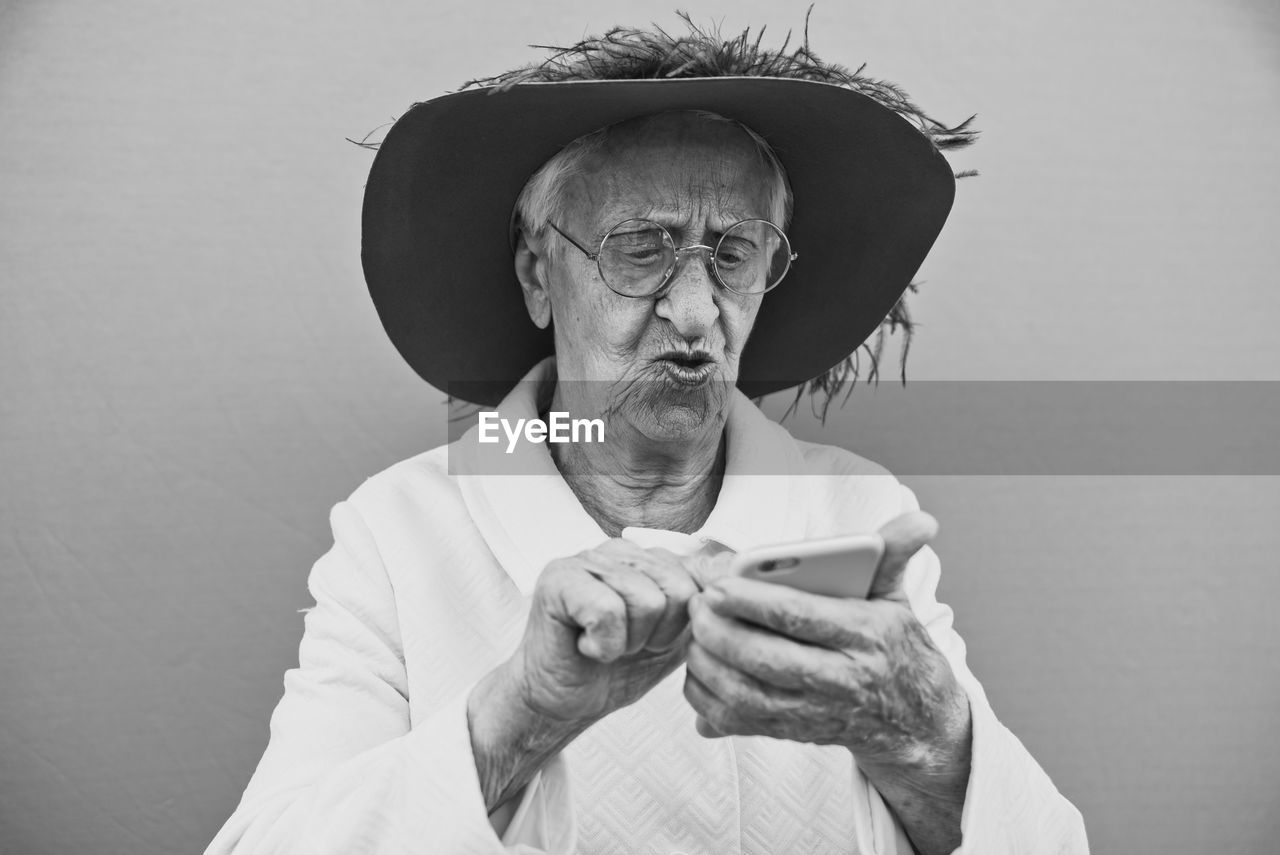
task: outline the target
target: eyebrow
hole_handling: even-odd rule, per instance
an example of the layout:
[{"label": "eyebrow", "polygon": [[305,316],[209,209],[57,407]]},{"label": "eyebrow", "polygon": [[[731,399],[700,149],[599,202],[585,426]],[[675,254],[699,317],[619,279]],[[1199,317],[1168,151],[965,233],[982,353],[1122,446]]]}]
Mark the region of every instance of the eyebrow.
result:
[{"label": "eyebrow", "polygon": [[[647,208],[628,211],[624,209],[614,211],[611,216],[604,218],[610,221],[593,237],[597,243],[603,239],[608,230],[629,219],[648,219],[658,223],[674,234],[683,234],[687,229],[683,215],[668,208],[661,208],[651,205]],[[716,212],[720,219],[720,223],[725,228],[743,220],[761,218],[739,210],[721,210]],[[723,229],[709,228],[706,230],[715,234],[723,234]]]}]

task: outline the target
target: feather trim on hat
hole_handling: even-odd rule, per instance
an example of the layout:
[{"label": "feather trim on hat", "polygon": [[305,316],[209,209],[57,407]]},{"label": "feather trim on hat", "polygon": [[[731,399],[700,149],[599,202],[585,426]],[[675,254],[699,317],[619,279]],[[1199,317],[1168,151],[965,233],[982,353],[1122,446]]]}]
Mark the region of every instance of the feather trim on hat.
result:
[{"label": "feather trim on hat", "polygon": [[[941,152],[966,147],[977,139],[973,116],[954,126],[937,121],[914,104],[900,86],[864,75],[865,64],[852,71],[843,65],[822,61],[810,48],[807,13],[802,44],[790,49],[790,32],[777,50],[762,47],[765,27],[753,36],[749,28],[734,37],[723,37],[717,28],[704,28],[695,24],[687,12],[677,12],[690,32],[674,36],[655,24],[651,30],[616,27],[567,47],[536,45],[532,47],[552,52],[545,60],[489,77],[467,81],[461,88],[494,87],[501,90],[524,83],[599,80],[758,76],[809,80],[841,86],[871,98],[908,121]],[[906,303],[907,294],[919,291],[914,281],[881,323],[876,333],[838,364],[796,388],[796,396],[786,414],[794,412],[807,392],[813,412],[823,419],[838,392],[848,384],[842,404],[859,379],[878,384],[880,361],[887,338],[901,330],[903,338],[899,360],[900,381],[906,385],[906,360],[916,327]],[[957,179],[978,174],[971,170],[954,173]],[[367,137],[356,144],[376,149]]]}]

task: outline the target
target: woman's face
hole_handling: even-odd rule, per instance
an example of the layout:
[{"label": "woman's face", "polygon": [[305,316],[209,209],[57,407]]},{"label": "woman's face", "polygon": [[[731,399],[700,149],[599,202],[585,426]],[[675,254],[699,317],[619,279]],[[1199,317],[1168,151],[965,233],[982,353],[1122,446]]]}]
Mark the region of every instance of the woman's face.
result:
[{"label": "woman's face", "polygon": [[[737,381],[739,361],[762,301],[762,295],[743,296],[721,286],[707,266],[708,252],[683,253],[670,284],[655,297],[634,298],[618,295],[603,282],[597,265],[552,230],[547,230],[537,263],[543,295],[525,293],[533,319],[553,322],[560,401],[572,413],[602,414],[654,440],[689,440],[701,432],[718,437],[729,396]],[[751,139],[735,125],[678,113],[655,117],[612,139],[568,182],[565,207],[556,225],[594,253],[610,228],[630,218],[648,218],[666,227],[678,247],[700,244],[713,246],[728,227],[745,218],[772,218],[773,176],[762,164]]]}]

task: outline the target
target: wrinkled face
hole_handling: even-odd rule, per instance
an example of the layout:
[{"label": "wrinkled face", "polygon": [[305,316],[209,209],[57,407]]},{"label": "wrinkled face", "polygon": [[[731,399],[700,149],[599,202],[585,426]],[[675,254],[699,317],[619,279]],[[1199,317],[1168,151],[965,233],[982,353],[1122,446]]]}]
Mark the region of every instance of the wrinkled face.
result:
[{"label": "wrinkled face", "polygon": [[[682,253],[671,283],[654,297],[636,298],[617,295],[603,282],[597,265],[550,228],[532,251],[538,258],[526,266],[536,274],[521,276],[530,313],[538,324],[553,323],[560,399],[570,411],[592,411],[620,418],[650,439],[687,439],[702,430],[718,430],[738,374],[739,359],[761,306],[763,295],[743,296],[721,286],[708,266],[709,252]],[[714,246],[723,231],[742,219],[776,217],[770,207],[772,180],[749,137],[739,127],[677,112],[656,117],[617,137],[588,161],[583,172],[568,179],[566,203],[556,225],[593,253],[612,226],[631,218],[647,218],[666,227],[678,247],[700,244]]]}]

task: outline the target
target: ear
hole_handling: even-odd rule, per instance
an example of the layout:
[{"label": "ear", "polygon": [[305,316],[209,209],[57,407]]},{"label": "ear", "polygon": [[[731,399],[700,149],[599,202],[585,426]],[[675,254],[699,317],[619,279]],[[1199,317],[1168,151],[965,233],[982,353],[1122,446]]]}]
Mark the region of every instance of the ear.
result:
[{"label": "ear", "polygon": [[523,229],[518,235],[514,261],[515,272],[521,287],[527,310],[533,323],[541,329],[546,329],[550,324],[552,315],[550,298],[546,280],[547,262],[546,252],[541,241],[535,238],[532,245]]}]

